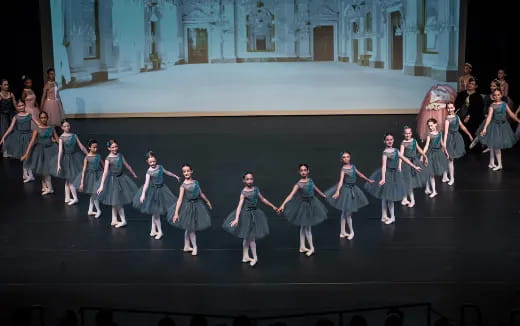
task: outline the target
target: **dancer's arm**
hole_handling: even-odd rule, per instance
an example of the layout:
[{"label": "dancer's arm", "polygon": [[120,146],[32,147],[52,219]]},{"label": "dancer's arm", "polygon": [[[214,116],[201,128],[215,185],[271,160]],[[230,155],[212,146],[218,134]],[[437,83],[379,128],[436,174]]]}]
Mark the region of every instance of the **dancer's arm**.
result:
[{"label": "dancer's arm", "polygon": [[210,209],[212,209],[212,207],[211,203],[204,193],[203,193],[201,189],[200,191],[200,187],[199,185],[199,190],[200,196],[205,202]]},{"label": "dancer's arm", "polygon": [[5,132],[1,139],[0,140],[0,144],[1,146],[4,142],[6,138],[13,130],[16,123],[16,118],[13,118],[9,127]]},{"label": "dancer's arm", "polygon": [[179,195],[176,206],[173,218],[173,221],[174,223],[178,221],[179,219],[179,215],[178,215],[180,207],[181,207],[184,194],[184,188],[181,184],[179,191]]},{"label": "dancer's arm", "polygon": [[61,161],[63,150],[63,142],[62,138],[59,138],[58,145],[58,152],[57,167],[56,169],[57,173],[60,173],[61,169]]},{"label": "dancer's arm", "polygon": [[143,186],[142,192],[140,198],[140,203],[142,204],[145,200],[145,195],[147,190],[149,186],[150,176],[148,173],[146,173],[145,182]]},{"label": "dancer's arm", "polygon": [[136,179],[138,178],[132,167],[129,165],[123,155],[123,163],[127,170],[131,173],[135,180]]},{"label": "dancer's arm", "polygon": [[101,180],[100,185],[97,191],[98,196],[103,190],[105,181],[108,174],[109,164],[109,162],[107,158],[105,161],[104,168]]},{"label": "dancer's arm", "polygon": [[38,135],[38,134],[37,130],[33,130],[32,136],[25,153],[20,159],[21,161],[25,161],[28,157],[29,156],[33,146],[35,142]]},{"label": "dancer's arm", "polygon": [[241,212],[244,200],[244,195],[242,194],[241,193],[238,205],[236,211],[235,218],[230,224],[231,227],[235,227],[238,224],[239,220],[240,212]]},{"label": "dancer's arm", "polygon": [[482,136],[486,135],[487,131],[487,127],[488,127],[491,121],[493,114],[493,108],[491,105],[488,110],[488,114],[486,118],[484,126],[480,134],[480,136]]},{"label": "dancer's arm", "polygon": [[473,141],[473,137],[463,122],[459,120],[459,126],[462,131],[469,137],[471,141]]},{"label": "dancer's arm", "polygon": [[278,208],[269,201],[259,192],[258,191],[258,195],[261,202],[270,207],[275,211],[277,211]]},{"label": "dancer's arm", "polygon": [[284,211],[285,207],[286,204],[291,200],[298,190],[298,185],[295,185],[292,189],[290,193],[279,207],[277,211],[277,213],[280,213]]},{"label": "dancer's arm", "polygon": [[356,175],[358,176],[362,179],[366,181],[367,182],[372,183],[376,182],[374,180],[370,179],[364,174],[361,172],[356,168]]},{"label": "dancer's arm", "polygon": [[87,162],[87,157],[85,157],[83,163],[83,165],[81,175],[80,183],[78,191],[79,190],[81,192],[83,191],[84,179],[86,170]]},{"label": "dancer's arm", "polygon": [[420,171],[421,169],[420,167],[414,164],[407,158],[403,155],[399,154],[399,157],[406,163],[412,167],[416,170]]},{"label": "dancer's arm", "polygon": [[323,198],[326,198],[326,194],[324,194],[314,183],[313,187],[316,192]]},{"label": "dancer's arm", "polygon": [[343,169],[341,169],[340,174],[339,180],[337,186],[336,191],[331,198],[336,199],[339,197],[340,190],[342,185],[343,185],[344,177],[344,173]]},{"label": "dancer's arm", "polygon": [[520,123],[520,119],[518,119],[518,118],[512,111],[506,103],[506,111],[510,118],[514,120],[518,123]]},{"label": "dancer's arm", "polygon": [[382,155],[382,165],[381,170],[382,168],[381,175],[381,179],[379,183],[380,186],[384,185],[385,183],[386,172],[387,158],[385,155]]},{"label": "dancer's arm", "polygon": [[180,181],[180,177],[173,173],[165,169],[164,168],[163,166],[163,170],[164,174],[168,175],[168,176],[176,178],[178,182]]},{"label": "dancer's arm", "polygon": [[81,142],[78,136],[76,135],[75,134],[76,140],[81,151],[86,155],[88,155],[88,150],[86,148]]}]

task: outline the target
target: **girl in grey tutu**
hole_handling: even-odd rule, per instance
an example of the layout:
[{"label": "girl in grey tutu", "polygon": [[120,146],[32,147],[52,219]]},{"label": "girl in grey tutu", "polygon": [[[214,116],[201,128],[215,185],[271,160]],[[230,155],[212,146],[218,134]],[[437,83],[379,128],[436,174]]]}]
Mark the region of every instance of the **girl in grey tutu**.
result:
[{"label": "girl in grey tutu", "polygon": [[[507,120],[507,116],[518,123],[520,123],[520,119],[514,114],[506,103],[502,101],[502,93],[500,89],[498,89],[493,92],[493,99],[494,101],[488,109],[487,117],[484,123],[477,131],[481,143],[488,146],[490,150],[490,158],[488,167],[494,171],[500,170],[503,168],[501,150],[504,149],[510,148],[515,144],[517,140],[511,127]],[[495,166],[495,156],[497,160],[497,164]]]},{"label": "girl in grey tutu", "polygon": [[432,118],[426,121],[430,131],[427,136],[424,150],[428,158],[428,162],[431,169],[431,175],[426,185],[425,194],[429,195],[430,198],[434,198],[437,194],[436,187],[435,176],[442,176],[448,169],[448,161],[449,155],[446,148],[446,145],[443,138],[443,134],[437,130],[437,120]]},{"label": "girl in grey tutu", "polygon": [[448,103],[446,107],[448,114],[445,121],[445,127],[444,140],[449,157],[448,171],[445,171],[443,175],[442,182],[448,182],[448,185],[453,185],[455,180],[454,175],[454,160],[460,158],[466,154],[464,141],[458,129],[462,130],[469,138],[473,142],[473,137],[463,123],[455,113],[455,108],[452,103]]},{"label": "girl in grey tutu", "polygon": [[71,124],[66,120],[61,121],[61,128],[64,132],[59,136],[57,163],[57,167],[54,175],[65,180],[65,198],[64,202],[70,205],[76,205],[79,201],[76,189],[73,184],[73,179],[81,174],[84,158],[84,156],[88,154],[87,150],[81,142],[76,134],[71,132]]},{"label": "girl in grey tutu", "polygon": [[183,164],[182,169],[184,180],[180,187],[179,196],[176,203],[171,206],[168,211],[168,221],[174,226],[185,230],[184,241],[184,252],[191,252],[194,257],[198,254],[198,250],[196,238],[196,231],[200,231],[211,227],[211,218],[208,210],[206,206],[212,209],[211,203],[202,191],[198,182],[192,178],[193,171],[190,164]]},{"label": "girl in grey tutu", "polygon": [[51,176],[56,170],[56,160],[58,149],[56,144],[58,137],[53,126],[48,126],[48,114],[44,111],[39,114],[40,123],[38,127],[33,130],[31,139],[24,155],[19,159],[22,161],[27,161],[27,167],[29,168],[35,173],[42,176],[42,195],[50,194],[54,192],[51,180]]},{"label": "girl in grey tutu", "polygon": [[[106,144],[110,153],[105,160],[103,173],[97,193],[101,203],[112,206],[112,218],[111,225],[117,228],[123,227],[127,225],[124,209],[123,205],[131,203],[134,196],[138,189],[135,183],[127,175],[123,173],[123,165],[130,172],[134,179],[137,179],[137,176],[132,168],[127,162],[123,155],[119,151],[117,140],[111,139]],[[118,214],[120,220],[118,223]]]},{"label": "girl in grey tutu", "polygon": [[176,178],[178,182],[180,179],[177,175],[167,170],[161,165],[157,165],[157,156],[154,152],[150,151],[146,153],[146,161],[150,168],[147,170],[144,184],[137,192],[133,199],[133,206],[142,213],[152,215],[152,220],[150,236],[158,240],[162,238],[163,235],[160,216],[166,214],[169,208],[177,201],[177,197],[172,193],[166,184],[164,184],[164,175],[170,176]]},{"label": "girl in grey tutu", "polygon": [[[382,216],[381,221],[387,224],[395,223],[395,218],[394,201],[401,201],[404,196],[407,192],[407,186],[405,182],[403,174],[398,170],[399,160],[400,159],[418,171],[421,171],[420,167],[414,164],[406,157],[400,153],[397,149],[393,147],[394,142],[394,138],[391,133],[387,133],[384,138],[385,148],[382,154],[382,167],[374,172],[369,179],[376,181],[373,183],[367,182],[364,187],[366,191],[376,198],[381,199],[382,203]],[[389,212],[390,218],[388,218],[387,209]]]},{"label": "girl in grey tutu", "polygon": [[[349,240],[353,239],[354,233],[352,219],[352,213],[356,212],[361,208],[368,205],[368,201],[362,190],[356,185],[357,177],[358,177],[370,183],[374,182],[359,171],[355,165],[351,163],[351,154],[348,152],[343,152],[341,155],[342,168],[340,172],[339,180],[337,185],[332,187],[325,191],[326,198],[330,205],[341,211],[340,226],[340,238],[346,238]],[[348,224],[350,233],[346,233],[346,224]]]},{"label": "girl in grey tutu", "polygon": [[[278,208],[271,203],[261,194],[259,189],[254,184],[254,177],[252,172],[246,172],[242,177],[245,186],[242,190],[237,208],[227,216],[223,223],[223,228],[236,237],[243,239],[243,250],[242,263],[248,263],[252,266],[256,265],[258,259],[256,247],[256,239],[260,239],[269,234],[269,228],[266,216],[257,206],[259,200],[266,205],[277,211]],[[249,257],[249,248],[251,251],[253,258]]]},{"label": "girl in grey tutu", "polygon": [[[32,135],[31,124],[33,118],[31,114],[25,111],[25,105],[21,100],[16,105],[17,113],[13,118],[9,127],[0,140],[0,146],[4,144],[8,155],[19,160],[26,151]],[[23,166],[23,182],[25,183],[35,180],[32,171],[25,160]]]},{"label": "girl in grey tutu", "polygon": [[[301,178],[293,188],[291,192],[276,212],[280,213],[284,212],[289,222],[300,227],[300,243],[299,252],[311,256],[315,251],[312,234],[311,227],[319,224],[327,219],[327,208],[314,196],[315,190],[321,197],[326,198],[326,196],[314,183],[309,177],[310,170],[308,164],[299,164],[298,169]],[[309,243],[309,248],[306,247],[305,240]]]},{"label": "girl in grey tutu", "polygon": [[418,171],[408,164],[403,165],[401,160],[398,166],[398,170],[402,172],[407,188],[407,192],[400,203],[404,206],[407,206],[411,208],[415,206],[414,189],[425,186],[431,175],[431,170],[428,164],[428,160],[424,151],[413,137],[413,132],[411,128],[406,125],[403,130],[404,139],[401,143],[399,153],[407,158],[415,165],[421,167],[421,171]]},{"label": "girl in grey tutu", "polygon": [[[103,172],[103,162],[100,155],[97,154],[98,148],[98,144],[96,140],[90,139],[87,144],[88,150],[88,154],[84,157],[82,171],[73,179],[72,186],[79,191],[90,195],[88,214],[89,216],[93,216],[96,218],[100,218],[101,212],[99,201],[97,194],[97,190],[99,186]],[[96,210],[94,213],[94,206]]]}]

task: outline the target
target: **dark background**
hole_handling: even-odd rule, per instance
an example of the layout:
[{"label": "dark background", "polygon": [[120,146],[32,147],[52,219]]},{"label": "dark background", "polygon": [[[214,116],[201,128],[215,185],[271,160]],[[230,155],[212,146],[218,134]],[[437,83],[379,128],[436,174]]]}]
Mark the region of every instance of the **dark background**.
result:
[{"label": "dark background", "polygon": [[[488,86],[490,81],[495,78],[497,69],[504,68],[508,76],[506,77],[510,85],[510,95],[517,104],[519,99],[519,83],[518,70],[519,64],[514,50],[516,37],[515,33],[519,30],[514,8],[515,1],[499,1],[493,2],[478,0],[468,0],[468,19],[466,39],[466,57],[464,61],[469,62],[473,65],[473,74],[479,79],[480,91],[486,94],[489,90]],[[43,67],[42,60],[42,50],[40,20],[38,0],[26,0],[22,1],[5,1],[2,5],[2,20],[3,24],[0,78],[5,78],[9,80],[12,90],[18,99],[22,88],[22,75],[27,75],[33,78],[35,92],[40,95],[43,84],[43,71],[50,67]]]}]

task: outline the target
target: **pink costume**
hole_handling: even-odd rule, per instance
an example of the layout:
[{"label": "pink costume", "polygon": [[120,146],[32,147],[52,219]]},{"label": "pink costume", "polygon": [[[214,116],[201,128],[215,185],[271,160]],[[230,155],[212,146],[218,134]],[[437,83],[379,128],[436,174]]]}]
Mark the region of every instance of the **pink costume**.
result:
[{"label": "pink costume", "polygon": [[[25,97],[25,101],[24,99],[25,105],[25,110],[26,112],[31,114],[33,118],[34,119],[38,120],[39,114],[40,113],[39,109],[36,105],[36,97],[33,91],[29,89],[25,90],[24,89]],[[31,123],[32,129],[35,129],[36,125],[33,120],[33,122]]]},{"label": "pink costume", "polygon": [[417,129],[420,139],[424,140],[429,132],[427,125],[427,119],[433,118],[437,120],[437,130],[442,131],[444,127],[444,122],[447,114],[446,105],[448,103],[453,103],[457,93],[451,86],[443,84],[438,84],[429,89],[424,98],[417,119]]},{"label": "pink costume", "polygon": [[44,98],[42,106],[42,111],[46,111],[49,117],[48,124],[55,126],[60,126],[61,122],[64,118],[64,112],[63,108],[56,83],[52,82],[47,82],[44,88]]}]

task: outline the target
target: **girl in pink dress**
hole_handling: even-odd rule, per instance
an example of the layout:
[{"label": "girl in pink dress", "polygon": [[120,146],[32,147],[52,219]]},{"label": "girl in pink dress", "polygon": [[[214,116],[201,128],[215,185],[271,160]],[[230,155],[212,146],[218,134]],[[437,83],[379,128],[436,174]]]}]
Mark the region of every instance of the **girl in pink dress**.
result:
[{"label": "girl in pink dress", "polygon": [[41,111],[47,112],[49,119],[48,124],[57,127],[61,125],[61,122],[64,118],[64,112],[61,100],[59,96],[58,86],[55,80],[55,72],[53,68],[47,69],[48,80],[45,85],[43,91],[41,107]]},{"label": "girl in pink dress", "polygon": [[502,91],[502,95],[506,97],[508,96],[509,86],[509,85],[505,79],[506,75],[507,76],[504,69],[499,69],[497,73],[497,80],[499,81],[501,90]]},{"label": "girl in pink dress", "polygon": [[458,80],[458,90],[456,91],[460,92],[466,90],[466,87],[469,82],[469,79],[474,77],[471,75],[472,69],[472,65],[469,63],[465,63],[463,72],[464,71],[463,75],[460,76]]},{"label": "girl in pink dress", "polygon": [[33,116],[33,120],[31,124],[33,130],[38,124],[37,118],[39,115],[40,110],[39,110],[37,101],[36,100],[36,96],[32,88],[33,83],[31,78],[26,77],[23,79],[24,83],[24,88],[22,92],[21,98],[25,104],[25,111]]}]

